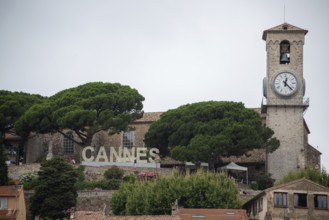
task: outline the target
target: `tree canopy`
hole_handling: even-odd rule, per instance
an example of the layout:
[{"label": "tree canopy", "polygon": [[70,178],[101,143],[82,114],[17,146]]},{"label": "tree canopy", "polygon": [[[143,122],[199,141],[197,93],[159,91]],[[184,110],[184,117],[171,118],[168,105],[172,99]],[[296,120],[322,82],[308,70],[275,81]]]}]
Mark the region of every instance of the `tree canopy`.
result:
[{"label": "tree canopy", "polygon": [[109,130],[114,133],[127,129],[129,124],[143,115],[142,111],[144,98],[138,91],[127,86],[121,85],[118,83],[114,83],[92,82],[72,88],[64,90],[50,97],[41,103],[34,105],[19,118],[15,125],[15,127],[18,133],[24,133],[33,131],[41,133],[56,132],[61,132],[64,136],[63,129],[69,129],[75,132],[80,139],[79,144],[84,145],[90,144],[93,135],[97,132],[103,130]]},{"label": "tree canopy", "polygon": [[2,143],[2,141],[0,138],[0,186],[9,184],[8,183],[8,168],[6,162],[6,157],[4,147]]},{"label": "tree canopy", "polygon": [[173,158],[185,161],[201,161],[206,162],[210,161],[212,157],[220,155],[224,156],[235,155],[239,156],[254,148],[269,147],[270,151],[274,150],[279,146],[279,142],[276,138],[272,138],[273,132],[270,128],[263,126],[260,115],[252,109],[248,109],[244,107],[243,103],[231,102],[208,101],[184,105],[176,109],[170,110],[162,114],[160,119],[151,125],[145,137],[146,146],[151,147],[158,147],[162,156],[168,155],[170,153]]},{"label": "tree canopy", "polygon": [[14,127],[14,125],[19,118],[33,105],[36,103],[40,103],[41,101],[45,99],[45,98],[39,95],[30,94],[21,92],[13,92],[2,90],[0,90],[0,130],[1,134],[4,134],[11,131]]},{"label": "tree canopy", "polygon": [[61,219],[66,216],[65,211],[76,206],[77,193],[74,185],[77,180],[77,174],[71,165],[66,162],[63,158],[56,157],[52,159],[44,162],[43,162],[38,173],[38,183],[35,188],[35,192],[31,199],[30,209],[33,215],[37,216],[38,215],[43,218],[47,217],[53,219]]},{"label": "tree canopy", "polygon": [[[46,98],[39,95],[31,94],[20,92],[12,92],[4,90],[0,90],[0,143],[6,145],[5,134],[15,133],[14,125],[21,116],[34,104],[42,102]],[[22,138],[21,139],[20,147],[22,147],[27,133],[21,133]],[[18,150],[17,154],[17,160],[21,155],[20,149],[16,150]],[[5,154],[5,150],[3,153]]]}]

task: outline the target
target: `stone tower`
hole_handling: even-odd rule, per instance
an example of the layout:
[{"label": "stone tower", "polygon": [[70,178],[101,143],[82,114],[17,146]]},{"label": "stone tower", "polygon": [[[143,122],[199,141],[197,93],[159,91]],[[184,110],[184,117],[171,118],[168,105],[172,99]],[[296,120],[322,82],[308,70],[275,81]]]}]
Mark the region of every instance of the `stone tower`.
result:
[{"label": "stone tower", "polygon": [[303,77],[303,52],[304,38],[308,31],[294,26],[287,23],[283,24],[267,30],[263,31],[263,38],[266,42],[267,62],[267,72],[263,82],[263,93],[264,97],[262,105],[263,112],[266,113],[266,125],[274,131],[274,136],[280,140],[280,146],[275,152],[267,154],[267,173],[270,173],[274,179],[278,179],[293,170],[303,169],[307,167],[306,150],[308,144],[305,135],[305,124],[303,115],[305,110],[308,106],[308,99],[304,98],[305,90],[305,81]]}]

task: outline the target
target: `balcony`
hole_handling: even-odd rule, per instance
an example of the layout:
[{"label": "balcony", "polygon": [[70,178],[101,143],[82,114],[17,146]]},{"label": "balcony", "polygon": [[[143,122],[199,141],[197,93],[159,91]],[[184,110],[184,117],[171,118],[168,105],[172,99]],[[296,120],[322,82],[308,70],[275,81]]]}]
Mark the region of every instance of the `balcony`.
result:
[{"label": "balcony", "polygon": [[267,111],[267,107],[269,106],[282,107],[303,107],[304,113],[309,106],[310,99],[308,98],[310,97],[303,97],[299,99],[287,99],[273,98],[272,97],[270,102],[268,102],[267,98],[263,97],[261,104],[261,113],[266,113]]}]

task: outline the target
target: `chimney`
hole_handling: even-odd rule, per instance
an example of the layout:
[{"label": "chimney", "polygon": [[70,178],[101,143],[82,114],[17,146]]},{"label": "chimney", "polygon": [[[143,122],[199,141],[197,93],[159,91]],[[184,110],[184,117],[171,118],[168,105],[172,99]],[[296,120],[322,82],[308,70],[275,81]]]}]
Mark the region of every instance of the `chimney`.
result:
[{"label": "chimney", "polygon": [[172,209],[171,214],[173,215],[177,215],[179,211],[178,204],[178,200],[176,199],[174,203],[172,205]]}]

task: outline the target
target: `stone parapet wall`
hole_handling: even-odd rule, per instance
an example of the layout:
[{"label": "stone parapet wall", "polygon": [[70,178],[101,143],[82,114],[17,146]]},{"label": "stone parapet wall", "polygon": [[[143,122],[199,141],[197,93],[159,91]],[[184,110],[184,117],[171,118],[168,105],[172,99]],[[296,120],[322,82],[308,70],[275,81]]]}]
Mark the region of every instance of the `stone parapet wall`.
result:
[{"label": "stone parapet wall", "polygon": [[32,164],[14,165],[9,165],[8,168],[8,174],[9,178],[14,179],[16,179],[23,174],[29,173],[33,173],[33,174],[37,175],[37,174],[40,169],[40,164],[38,163],[34,163]]},{"label": "stone parapet wall", "polygon": [[[78,210],[91,211],[105,211],[108,215],[110,208],[110,201],[112,197],[112,195],[114,191],[108,190],[95,189],[93,190],[86,190],[78,191],[77,203],[75,208]],[[27,219],[29,220],[33,220],[32,214],[31,213],[29,209],[31,197],[33,196],[34,192],[33,190],[26,190],[25,193],[25,200],[27,211]]]},{"label": "stone parapet wall", "polygon": [[[40,164],[38,163],[34,163],[32,164],[14,165],[10,165],[8,168],[8,176],[13,179],[17,179],[21,175],[27,173],[32,173],[36,175],[40,169]],[[142,172],[156,172],[160,175],[169,175],[173,172],[171,168],[152,168],[130,167],[118,167],[123,170],[124,170],[124,175],[128,175],[135,174]],[[99,167],[85,166],[85,176],[87,181],[96,180],[102,179],[103,177],[104,172],[112,166],[103,166]],[[80,165],[75,165],[73,166],[77,167]]]},{"label": "stone parapet wall", "polygon": [[[166,176],[171,174],[172,173],[172,169],[170,168],[155,168],[135,167],[118,167],[123,170],[124,170],[124,174],[125,176],[128,175],[137,174],[143,172],[156,172],[160,175],[164,175]],[[111,167],[111,166],[94,167],[90,166],[86,166],[85,169],[85,174],[86,180],[90,181],[91,180],[98,180],[103,178],[103,175],[105,171]]]},{"label": "stone parapet wall", "polygon": [[77,210],[92,211],[101,211],[105,210],[108,214],[110,207],[110,201],[112,197],[112,195],[114,191],[108,190],[104,190],[97,189],[93,190],[88,190],[78,191],[78,195],[77,202],[76,206]]}]

